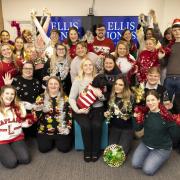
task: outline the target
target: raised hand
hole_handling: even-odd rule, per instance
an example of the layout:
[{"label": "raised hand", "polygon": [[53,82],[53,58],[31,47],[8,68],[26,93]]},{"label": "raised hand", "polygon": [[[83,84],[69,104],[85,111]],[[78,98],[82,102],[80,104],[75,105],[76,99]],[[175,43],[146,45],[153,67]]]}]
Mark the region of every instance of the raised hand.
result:
[{"label": "raised hand", "polygon": [[5,85],[11,85],[13,81],[13,78],[11,78],[11,74],[9,73],[4,73],[6,74],[2,77]]}]

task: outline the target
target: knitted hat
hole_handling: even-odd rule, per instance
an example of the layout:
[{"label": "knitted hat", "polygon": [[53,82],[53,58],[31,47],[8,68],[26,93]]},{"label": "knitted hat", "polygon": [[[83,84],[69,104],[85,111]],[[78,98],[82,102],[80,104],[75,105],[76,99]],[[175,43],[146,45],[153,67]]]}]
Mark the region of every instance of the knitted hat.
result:
[{"label": "knitted hat", "polygon": [[178,19],[174,19],[172,26],[172,28],[180,27],[180,19],[176,18]]}]

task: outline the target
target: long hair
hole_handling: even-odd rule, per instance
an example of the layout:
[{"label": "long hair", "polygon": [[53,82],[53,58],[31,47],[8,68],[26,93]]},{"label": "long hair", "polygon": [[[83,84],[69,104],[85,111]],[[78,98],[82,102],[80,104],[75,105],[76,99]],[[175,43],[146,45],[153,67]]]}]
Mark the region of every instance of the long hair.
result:
[{"label": "long hair", "polygon": [[[11,44],[7,43],[3,43],[0,47],[0,53],[2,51],[2,47],[5,46],[9,46],[9,48],[10,48],[12,52],[12,57],[11,55],[12,62],[14,65],[17,71],[19,71],[19,66],[17,65],[16,58],[15,58]],[[3,61],[3,57],[1,53],[2,59]]]},{"label": "long hair", "polygon": [[64,93],[62,84],[60,79],[56,76],[51,76],[47,81],[47,87],[45,93],[49,94],[48,85],[49,81],[52,79],[56,80],[59,84],[59,87],[60,97],[63,97],[65,94]]},{"label": "long hair", "polygon": [[94,78],[96,75],[96,69],[91,59],[90,59],[86,57],[86,58],[83,59],[81,63],[79,72],[77,77],[79,80],[83,80],[85,75],[84,70],[83,72],[83,67],[86,61],[87,62],[88,61],[92,63],[93,67],[92,77]]},{"label": "long hair", "polygon": [[70,38],[70,31],[73,30],[77,33],[78,37],[78,42],[79,40],[79,36],[78,29],[75,27],[70,27],[68,33],[67,39],[67,43],[69,46],[70,48],[72,46],[72,42]]},{"label": "long hair", "polygon": [[57,51],[58,46],[63,46],[65,49],[65,53],[64,60],[66,58],[67,54],[67,50],[66,46],[62,43],[59,42],[55,44],[55,46],[52,57],[50,60],[50,75],[56,68],[56,63],[58,58]]},{"label": "long hair", "polygon": [[130,98],[132,94],[130,89],[129,86],[128,82],[125,76],[119,76],[114,83],[111,94],[110,99],[111,99],[110,101],[114,102],[116,97],[117,97],[117,95],[115,91],[115,87],[116,83],[118,80],[122,80],[123,84],[124,82],[124,87],[122,93],[122,97],[121,97],[124,102],[129,102],[130,100]]},{"label": "long hair", "polygon": [[3,99],[2,100],[2,95],[5,91],[7,89],[13,89],[15,93],[14,100],[12,101],[10,106],[14,107],[16,107],[14,106],[19,107],[19,101],[17,97],[17,93],[15,88],[11,85],[3,85],[5,86],[1,87],[0,94],[0,112],[3,114],[5,114],[4,109],[5,109],[5,105]]},{"label": "long hair", "polygon": [[[20,53],[20,55],[24,60],[24,39],[20,36],[19,36],[15,38],[15,44],[17,40],[20,39],[23,41],[23,46]],[[15,47],[13,52],[16,56],[16,51],[17,51],[16,47],[14,46]]]}]

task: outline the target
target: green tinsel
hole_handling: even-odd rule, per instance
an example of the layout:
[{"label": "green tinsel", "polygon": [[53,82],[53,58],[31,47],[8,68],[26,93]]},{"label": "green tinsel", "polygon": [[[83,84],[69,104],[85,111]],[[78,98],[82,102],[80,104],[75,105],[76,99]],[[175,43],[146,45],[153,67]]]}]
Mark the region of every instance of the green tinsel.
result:
[{"label": "green tinsel", "polygon": [[108,166],[113,167],[120,167],[124,162],[126,158],[125,154],[122,148],[123,147],[116,144],[111,144],[113,145],[110,145],[107,147],[106,148],[104,151],[103,158],[105,162],[106,162]]}]

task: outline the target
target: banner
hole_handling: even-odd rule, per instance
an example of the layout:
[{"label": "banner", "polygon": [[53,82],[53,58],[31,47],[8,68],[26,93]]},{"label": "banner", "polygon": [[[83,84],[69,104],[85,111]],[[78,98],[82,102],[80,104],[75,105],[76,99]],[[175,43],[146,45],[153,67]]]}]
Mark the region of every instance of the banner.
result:
[{"label": "banner", "polygon": [[85,33],[88,30],[92,31],[95,36],[95,29],[97,24],[104,24],[106,27],[106,35],[107,37],[112,39],[115,44],[121,39],[121,34],[124,29],[129,29],[132,33],[132,37],[135,42],[136,42],[136,31],[138,23],[138,16],[72,16],[60,17],[55,16],[51,17],[51,20],[48,31],[48,37],[52,28],[53,29],[54,28],[60,30],[61,34],[60,39],[62,41],[67,38],[67,36],[69,28],[73,26],[77,28],[81,38]]}]

